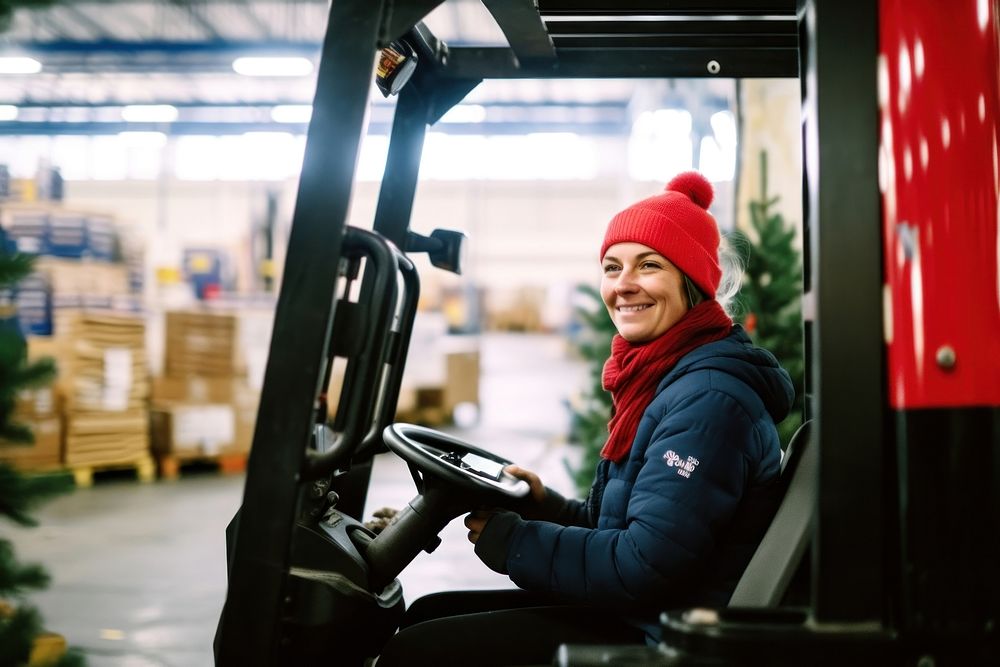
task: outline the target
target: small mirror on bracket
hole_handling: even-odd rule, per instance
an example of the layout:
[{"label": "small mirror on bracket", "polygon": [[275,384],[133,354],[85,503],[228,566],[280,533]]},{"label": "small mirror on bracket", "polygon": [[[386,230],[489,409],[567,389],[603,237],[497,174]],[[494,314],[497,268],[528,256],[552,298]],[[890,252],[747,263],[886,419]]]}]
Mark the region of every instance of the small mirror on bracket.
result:
[{"label": "small mirror on bracket", "polygon": [[412,231],[408,233],[406,249],[409,252],[427,252],[433,266],[461,275],[462,271],[465,235],[461,232],[439,229],[435,229],[428,238]]}]

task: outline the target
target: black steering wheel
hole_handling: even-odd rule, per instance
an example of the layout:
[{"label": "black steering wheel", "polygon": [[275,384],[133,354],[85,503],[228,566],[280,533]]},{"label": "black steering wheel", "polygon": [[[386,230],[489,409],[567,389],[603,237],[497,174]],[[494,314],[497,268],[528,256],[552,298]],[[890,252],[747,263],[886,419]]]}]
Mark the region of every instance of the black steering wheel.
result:
[{"label": "black steering wheel", "polygon": [[423,475],[425,485],[429,477],[455,489],[502,502],[523,499],[530,493],[530,487],[528,483],[505,472],[503,468],[512,462],[445,433],[421,426],[404,423],[396,423],[386,427],[383,433],[384,441],[388,447]]}]

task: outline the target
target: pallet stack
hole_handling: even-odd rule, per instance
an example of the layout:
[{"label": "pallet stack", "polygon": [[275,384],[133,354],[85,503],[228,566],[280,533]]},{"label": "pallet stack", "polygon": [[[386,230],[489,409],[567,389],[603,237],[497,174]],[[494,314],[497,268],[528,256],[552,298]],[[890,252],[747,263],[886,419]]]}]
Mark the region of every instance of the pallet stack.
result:
[{"label": "pallet stack", "polygon": [[172,478],[178,476],[181,466],[190,461],[212,461],[224,472],[243,470],[251,443],[259,392],[248,382],[246,360],[240,334],[240,318],[234,313],[206,311],[173,311],[166,314],[164,374],[154,381],[151,414],[153,429],[153,451],[163,477]]},{"label": "pallet stack", "polygon": [[149,452],[149,429],[147,403],[150,388],[145,349],[145,324],[139,315],[80,311],[63,311],[58,314],[56,326],[63,344],[56,357],[59,364],[59,385],[65,400],[65,438],[63,462],[73,469],[78,485],[85,486],[90,484],[94,470],[114,468],[135,468],[140,479],[147,480],[153,477],[153,467]]}]

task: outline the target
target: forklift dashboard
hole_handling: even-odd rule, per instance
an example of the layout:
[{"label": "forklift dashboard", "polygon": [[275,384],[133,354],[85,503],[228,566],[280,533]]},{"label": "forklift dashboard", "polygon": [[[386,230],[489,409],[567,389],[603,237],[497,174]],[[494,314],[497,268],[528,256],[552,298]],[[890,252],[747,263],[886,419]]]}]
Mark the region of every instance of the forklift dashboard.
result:
[{"label": "forklift dashboard", "polygon": [[504,468],[503,464],[471,452],[466,453],[463,455],[458,452],[450,452],[441,456],[443,460],[463,470],[495,481],[499,481],[503,472]]}]

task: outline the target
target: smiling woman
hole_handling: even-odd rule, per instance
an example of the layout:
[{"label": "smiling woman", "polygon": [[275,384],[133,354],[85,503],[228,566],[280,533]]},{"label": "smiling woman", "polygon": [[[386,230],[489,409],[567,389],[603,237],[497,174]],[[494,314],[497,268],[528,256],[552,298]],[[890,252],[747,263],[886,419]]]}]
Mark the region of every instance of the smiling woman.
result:
[{"label": "smiling woman", "polygon": [[612,394],[614,411],[587,501],[568,500],[546,487],[533,471],[509,466],[505,472],[530,483],[530,498],[516,511],[475,510],[464,520],[477,555],[489,568],[509,576],[522,591],[446,593],[416,601],[405,614],[399,633],[388,643],[378,665],[453,662],[477,649],[492,659],[488,664],[538,664],[549,660],[559,643],[656,643],[660,640],[659,611],[666,608],[724,607],[771,519],[778,499],[779,439],[774,425],[787,415],[794,394],[788,375],[769,352],[755,347],[740,326],[734,325],[716,295],[730,292],[719,252],[721,240],[717,223],[708,210],[714,194],[710,183],[696,171],[674,177],[665,190],[617,213],[608,226],[600,251],[603,270],[601,294],[617,330],[603,375],[604,388]]},{"label": "smiling woman", "polygon": [[610,247],[603,260],[603,278],[601,284],[601,294],[612,320],[623,339],[633,343],[642,343],[658,338],[683,317],[692,305],[685,290],[685,281],[683,273],[665,257],[647,246],[632,242],[614,244]]}]

